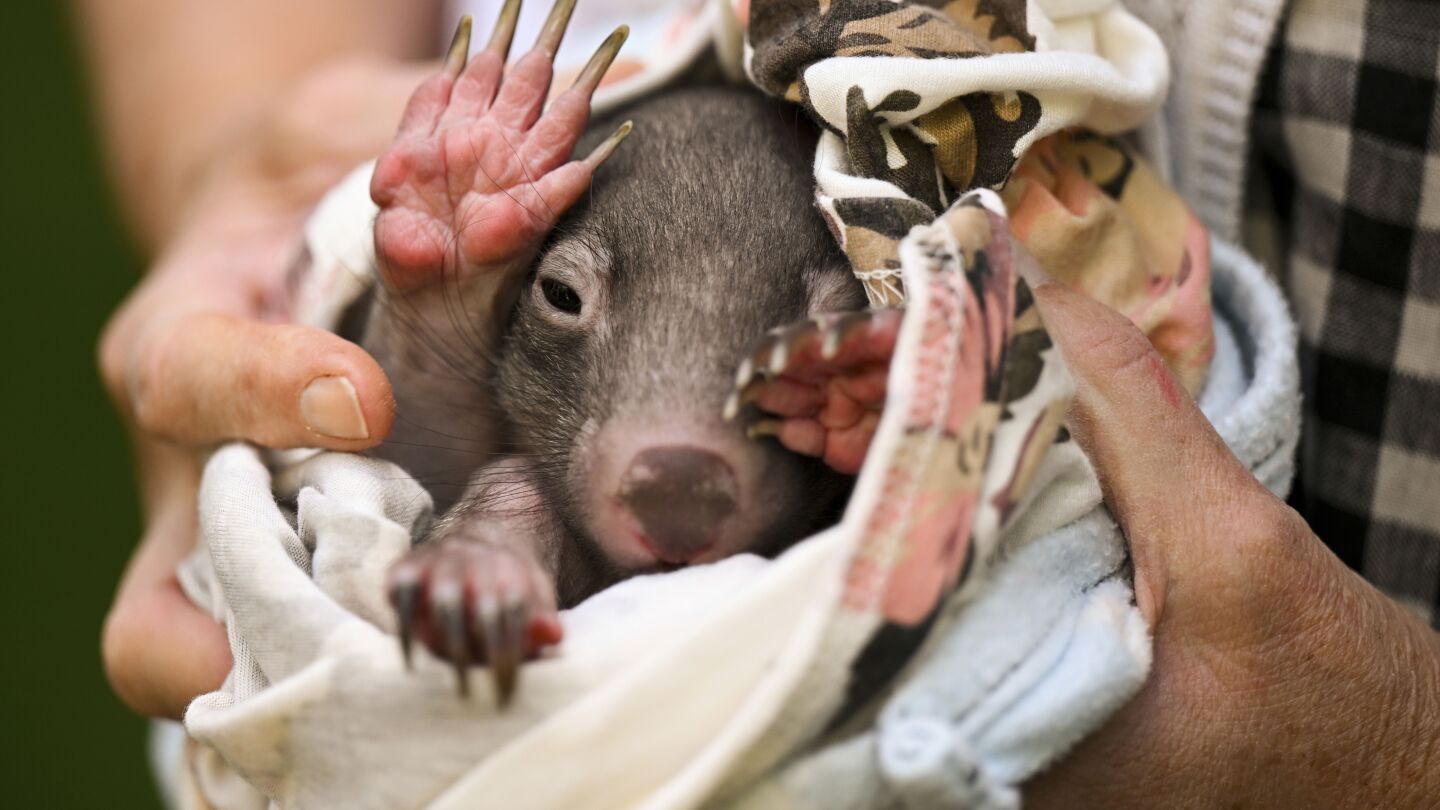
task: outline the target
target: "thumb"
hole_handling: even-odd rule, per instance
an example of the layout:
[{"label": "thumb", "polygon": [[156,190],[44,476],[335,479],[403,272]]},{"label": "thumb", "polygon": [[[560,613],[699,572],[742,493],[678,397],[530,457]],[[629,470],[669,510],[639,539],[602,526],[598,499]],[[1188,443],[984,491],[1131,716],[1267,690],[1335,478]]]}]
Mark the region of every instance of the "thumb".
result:
[{"label": "thumb", "polygon": [[1050,281],[1034,288],[1038,309],[1051,336],[1060,349],[1075,380],[1075,397],[1068,417],[1070,431],[1095,467],[1105,501],[1125,531],[1135,566],[1137,604],[1153,626],[1158,621],[1169,583],[1183,580],[1198,587],[1214,570],[1218,542],[1254,528],[1233,525],[1242,515],[1272,513],[1278,502],[1232,453],[1141,332],[1127,318],[1088,296]]},{"label": "thumb", "polygon": [[231,315],[207,313],[184,316],[149,335],[138,348],[125,375],[131,410],[143,430],[187,444],[212,444],[227,440],[246,440],[274,448],[309,447],[354,451],[377,445],[388,433],[394,420],[394,403],[389,383],[379,364],[360,347],[329,332],[304,326],[264,324]]}]

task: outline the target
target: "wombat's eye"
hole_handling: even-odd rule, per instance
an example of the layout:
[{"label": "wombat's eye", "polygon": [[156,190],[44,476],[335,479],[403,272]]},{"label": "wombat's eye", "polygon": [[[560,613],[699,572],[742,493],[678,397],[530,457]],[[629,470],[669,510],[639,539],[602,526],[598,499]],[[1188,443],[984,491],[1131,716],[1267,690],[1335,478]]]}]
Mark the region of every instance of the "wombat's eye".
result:
[{"label": "wombat's eye", "polygon": [[542,292],[547,302],[555,308],[563,312],[574,315],[580,313],[582,308],[582,302],[577,292],[567,285],[556,280],[547,278],[541,280],[540,284]]}]

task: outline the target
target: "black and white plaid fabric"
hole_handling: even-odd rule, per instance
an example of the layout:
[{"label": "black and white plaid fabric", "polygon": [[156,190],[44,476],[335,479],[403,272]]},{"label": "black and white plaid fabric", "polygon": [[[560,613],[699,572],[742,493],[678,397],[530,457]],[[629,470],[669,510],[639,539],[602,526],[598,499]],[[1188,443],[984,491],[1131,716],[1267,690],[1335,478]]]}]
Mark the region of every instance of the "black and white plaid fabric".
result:
[{"label": "black and white plaid fabric", "polygon": [[1440,4],[1408,0],[1292,0],[1261,80],[1254,121],[1257,169],[1268,182],[1285,249],[1284,280],[1299,321],[1306,404],[1298,477],[1291,502],[1343,560],[1399,601],[1440,627],[1440,91]]}]

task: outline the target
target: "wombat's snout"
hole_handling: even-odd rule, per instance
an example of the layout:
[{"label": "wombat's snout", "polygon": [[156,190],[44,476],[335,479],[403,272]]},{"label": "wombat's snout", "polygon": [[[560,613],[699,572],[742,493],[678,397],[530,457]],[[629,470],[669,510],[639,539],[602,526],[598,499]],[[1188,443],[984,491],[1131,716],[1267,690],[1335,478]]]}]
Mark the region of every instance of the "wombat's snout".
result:
[{"label": "wombat's snout", "polygon": [[729,463],[715,453],[695,447],[677,445],[648,448],[637,453],[621,479],[619,500],[632,514],[641,531],[640,541],[663,563],[681,564],[690,562],[714,546],[722,525],[736,510],[739,497],[735,474]]}]

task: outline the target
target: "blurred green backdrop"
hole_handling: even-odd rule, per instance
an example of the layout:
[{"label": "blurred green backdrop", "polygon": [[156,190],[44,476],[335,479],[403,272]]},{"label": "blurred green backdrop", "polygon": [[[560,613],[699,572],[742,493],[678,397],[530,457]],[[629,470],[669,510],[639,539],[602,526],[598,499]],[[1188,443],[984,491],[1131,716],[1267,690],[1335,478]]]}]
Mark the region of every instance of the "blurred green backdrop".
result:
[{"label": "blurred green backdrop", "polygon": [[140,526],[125,436],[98,383],[93,349],[106,317],[136,280],[143,266],[117,220],[96,146],[65,2],[22,0],[0,6],[0,58],[4,103],[0,110],[0,260],[7,286],[0,290],[6,377],[0,387],[9,458],[4,475],[4,545],[0,553],[3,647],[0,651],[4,785],[0,805],[17,808],[158,807],[145,760],[146,725],[115,699],[106,684],[99,655],[100,625]]}]

